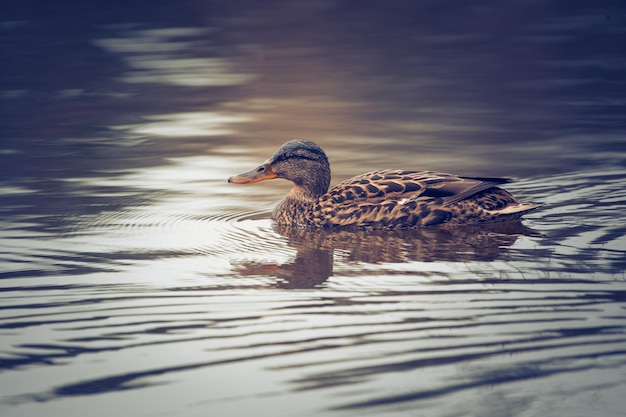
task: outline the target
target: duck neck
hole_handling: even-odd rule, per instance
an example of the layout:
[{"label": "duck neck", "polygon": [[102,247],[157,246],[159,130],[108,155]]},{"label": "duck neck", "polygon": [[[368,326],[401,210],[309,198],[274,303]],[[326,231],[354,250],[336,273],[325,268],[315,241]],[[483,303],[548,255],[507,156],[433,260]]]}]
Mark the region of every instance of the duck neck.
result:
[{"label": "duck neck", "polygon": [[288,195],[292,198],[304,201],[312,201],[316,200],[327,192],[330,184],[330,169],[326,165],[318,168],[317,172],[314,172],[314,175],[307,175],[294,180],[294,185]]},{"label": "duck neck", "polygon": [[294,200],[308,203],[312,203],[316,200],[327,191],[327,188],[322,191],[321,187],[314,188],[312,187],[307,187],[295,184],[287,195],[286,198],[290,200]]},{"label": "duck neck", "polygon": [[296,225],[309,225],[314,224],[314,220],[312,214],[313,207],[318,198],[326,192],[328,186],[322,188],[321,184],[319,188],[306,187],[295,184],[290,191],[276,206],[272,214],[272,218],[277,224]]}]

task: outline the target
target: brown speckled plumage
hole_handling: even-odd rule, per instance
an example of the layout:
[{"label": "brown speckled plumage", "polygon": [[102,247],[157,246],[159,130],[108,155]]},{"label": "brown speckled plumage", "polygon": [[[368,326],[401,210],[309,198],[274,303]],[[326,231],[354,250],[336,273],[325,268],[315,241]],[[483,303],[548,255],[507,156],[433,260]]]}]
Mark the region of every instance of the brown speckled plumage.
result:
[{"label": "brown speckled plumage", "polygon": [[539,205],[519,202],[511,194],[496,186],[510,181],[506,179],[462,177],[450,174],[427,171],[381,170],[360,175],[342,182],[328,191],[330,176],[329,164],[324,151],[311,141],[293,140],[284,144],[260,167],[230,178],[229,183],[250,183],[273,178],[283,178],[292,181],[294,185],[289,194],[280,201],[272,213],[272,218],[276,223],[286,225],[306,225],[324,227],[343,227],[400,228],[481,223],[516,219]]}]

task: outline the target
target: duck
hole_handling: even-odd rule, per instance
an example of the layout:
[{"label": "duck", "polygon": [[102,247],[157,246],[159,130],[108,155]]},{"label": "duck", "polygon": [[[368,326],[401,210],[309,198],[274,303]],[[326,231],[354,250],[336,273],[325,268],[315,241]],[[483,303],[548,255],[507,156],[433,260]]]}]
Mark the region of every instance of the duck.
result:
[{"label": "duck", "polygon": [[330,164],[326,154],[319,145],[309,140],[294,139],[285,143],[271,156],[259,166],[229,178],[228,182],[234,184],[249,184],[272,179],[284,179],[294,183],[289,193],[281,199],[272,211],[272,219],[276,225],[292,226],[338,228],[350,227],[380,229],[415,228],[438,226],[446,227],[514,220],[541,206],[540,204],[521,202],[499,186],[512,181],[506,178],[468,177],[433,171],[388,169],[369,172],[350,178],[329,189],[331,178]]}]

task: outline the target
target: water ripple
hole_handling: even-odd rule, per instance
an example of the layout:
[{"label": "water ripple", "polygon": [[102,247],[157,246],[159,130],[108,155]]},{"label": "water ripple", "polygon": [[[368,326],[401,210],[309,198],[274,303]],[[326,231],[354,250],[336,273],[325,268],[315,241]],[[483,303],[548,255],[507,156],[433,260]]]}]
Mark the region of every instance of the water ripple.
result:
[{"label": "water ripple", "polygon": [[[191,393],[197,384],[215,387],[200,397],[186,394],[174,400],[181,404],[204,404],[220,410],[248,397],[280,402],[286,390],[293,399],[316,399],[320,412],[337,413],[370,411],[400,415],[414,405],[445,407],[453,416],[471,396],[484,397],[484,390],[496,390],[504,395],[516,390],[528,401],[536,397],[558,399],[561,392],[552,387],[567,384],[571,393],[584,393],[593,388],[594,375],[601,370],[613,387],[624,387],[626,344],[623,236],[626,226],[615,214],[626,208],[624,171],[553,176],[515,183],[513,192],[548,203],[525,222],[449,230],[432,229],[387,232],[295,229],[271,225],[268,206],[253,210],[225,200],[222,205],[207,206],[192,193],[161,197],[125,208],[76,217],[72,234],[33,239],[36,250],[26,253],[28,236],[17,249],[27,259],[57,264],[44,275],[25,269],[3,274],[0,310],[0,368],[5,378],[16,372],[32,380],[27,388],[5,383],[0,407],[52,406],[88,397],[95,399],[131,391],[159,397],[163,390],[176,385],[180,392]],[[229,379],[243,371],[255,381],[274,379],[270,387],[260,383],[243,387]]]}]

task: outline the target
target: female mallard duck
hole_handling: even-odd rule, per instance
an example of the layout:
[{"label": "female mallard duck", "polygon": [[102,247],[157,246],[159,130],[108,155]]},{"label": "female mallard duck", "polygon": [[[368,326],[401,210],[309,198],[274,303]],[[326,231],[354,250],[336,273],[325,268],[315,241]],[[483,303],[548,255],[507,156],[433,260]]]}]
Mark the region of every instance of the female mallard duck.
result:
[{"label": "female mallard duck", "polygon": [[272,218],[276,223],[286,225],[307,225],[324,227],[343,226],[366,226],[376,228],[399,228],[493,222],[516,219],[539,205],[519,202],[508,192],[496,186],[511,181],[507,179],[491,178],[461,177],[450,174],[426,171],[381,170],[360,175],[342,182],[328,191],[331,176],[329,163],[325,153],[316,143],[304,140],[293,140],[284,144],[259,167],[229,178],[229,183],[244,184],[276,178],[286,179],[294,183],[293,189],[278,203],[272,214]]}]

